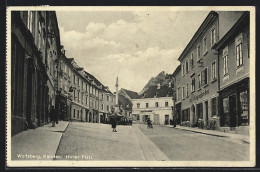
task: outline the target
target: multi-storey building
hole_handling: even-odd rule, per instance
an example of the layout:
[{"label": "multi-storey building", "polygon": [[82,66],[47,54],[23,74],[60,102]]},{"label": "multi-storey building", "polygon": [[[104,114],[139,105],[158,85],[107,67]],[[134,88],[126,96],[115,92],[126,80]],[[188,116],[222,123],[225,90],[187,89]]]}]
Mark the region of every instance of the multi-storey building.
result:
[{"label": "multi-storey building", "polygon": [[173,92],[174,90],[173,95],[173,114],[176,118],[175,117],[176,121],[176,124],[181,124],[181,106],[180,85],[181,81],[180,83],[181,75],[181,65],[178,65],[178,66],[175,70],[172,75],[173,83]]},{"label": "multi-storey building", "polygon": [[104,123],[108,123],[109,120],[108,117],[111,113],[111,109],[115,106],[115,96],[106,86],[102,85],[102,89],[100,89],[99,94],[99,101],[100,99],[99,107],[99,122]]},{"label": "multi-storey building", "polygon": [[171,84],[170,82],[168,87],[168,85],[164,86],[160,86],[160,84],[157,85],[159,86],[152,86],[147,89],[138,99],[132,99],[133,106],[132,109],[133,122],[136,122],[145,123],[149,117],[153,122],[155,124],[161,124],[159,125],[169,124],[171,119],[172,119],[172,108],[173,104],[172,97],[172,89]]},{"label": "multi-storey building", "polygon": [[218,105],[219,107],[219,96],[218,92],[219,88],[218,69],[219,64],[218,61],[218,53],[212,48],[225,34],[235,23],[244,12],[218,12],[211,11],[201,25],[178,59],[181,64],[181,72],[176,75],[177,80],[176,89],[176,108],[177,114],[181,108],[181,125],[192,126],[202,128],[220,129]]},{"label": "multi-storey building", "polygon": [[120,110],[123,116],[123,120],[126,121],[130,121],[130,120],[132,121],[133,120],[132,113],[132,108],[133,104],[132,103],[132,99],[136,99],[139,98],[138,93],[133,91],[128,90],[123,88],[121,88],[118,93],[118,101]]},{"label": "multi-storey building", "polygon": [[13,135],[27,128],[33,128],[45,124],[48,120],[48,106],[53,105],[53,99],[55,99],[55,94],[52,89],[53,88],[48,81],[50,79],[47,73],[49,65],[48,64],[50,57],[48,53],[50,49],[46,47],[51,39],[56,45],[55,52],[59,46],[59,36],[58,27],[56,22],[56,15],[48,11],[13,11],[11,14],[11,86],[11,100],[12,130],[12,135]]},{"label": "multi-storey building", "polygon": [[220,110],[220,130],[226,132],[231,131],[235,131],[236,133],[249,134],[249,92],[250,94],[249,85],[249,74],[250,52],[250,43],[249,20],[249,12],[245,12],[241,17],[234,25],[214,47],[218,52],[218,59],[219,67],[218,65],[219,77],[219,92],[220,102],[219,106]]}]

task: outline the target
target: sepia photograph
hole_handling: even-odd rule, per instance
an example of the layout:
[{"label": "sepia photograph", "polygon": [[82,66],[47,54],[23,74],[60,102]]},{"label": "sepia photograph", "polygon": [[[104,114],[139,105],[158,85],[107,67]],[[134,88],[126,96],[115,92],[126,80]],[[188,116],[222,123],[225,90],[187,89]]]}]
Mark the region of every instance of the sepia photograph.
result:
[{"label": "sepia photograph", "polygon": [[152,6],[124,6],[112,7],[94,6],[72,6],[25,6],[19,7],[9,6],[7,10],[7,45],[6,67],[7,79],[6,91],[7,95],[6,128],[6,167],[255,167],[255,33],[255,7],[251,6],[207,6],[196,7]]}]

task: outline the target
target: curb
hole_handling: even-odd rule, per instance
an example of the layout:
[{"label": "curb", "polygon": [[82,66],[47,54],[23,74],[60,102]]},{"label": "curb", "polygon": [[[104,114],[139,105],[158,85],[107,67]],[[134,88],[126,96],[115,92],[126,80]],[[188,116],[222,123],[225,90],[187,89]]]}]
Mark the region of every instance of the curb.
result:
[{"label": "curb", "polygon": [[224,136],[215,134],[206,133],[197,131],[190,130],[179,128],[175,128],[175,129],[187,131],[196,133],[208,135],[218,137],[226,137],[228,136]]},{"label": "curb", "polygon": [[65,129],[62,133],[61,138],[60,138],[58,146],[55,152],[55,158],[54,156],[53,160],[56,160],[57,151],[58,151],[60,144],[61,141],[63,137],[63,135],[66,131],[69,125],[69,121]]}]

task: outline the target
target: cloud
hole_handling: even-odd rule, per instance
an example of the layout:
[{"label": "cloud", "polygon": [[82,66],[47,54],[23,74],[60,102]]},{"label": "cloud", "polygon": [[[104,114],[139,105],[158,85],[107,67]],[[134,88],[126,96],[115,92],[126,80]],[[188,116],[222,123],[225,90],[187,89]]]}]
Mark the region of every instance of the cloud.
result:
[{"label": "cloud", "polygon": [[75,58],[76,62],[86,70],[94,75],[105,85],[109,86],[113,92],[115,89],[115,82],[116,76],[119,76],[120,87],[139,92],[152,76],[156,76],[159,72],[164,71],[171,74],[179,64],[177,60],[179,56],[195,32],[201,23],[206,12],[202,13],[164,12],[146,12],[133,12],[131,15],[136,17],[132,20],[119,19],[109,23],[105,22],[98,22],[90,21],[85,27],[85,31],[77,31],[77,29],[69,30],[65,29],[60,25],[61,43],[65,46],[67,57],[71,57]]}]

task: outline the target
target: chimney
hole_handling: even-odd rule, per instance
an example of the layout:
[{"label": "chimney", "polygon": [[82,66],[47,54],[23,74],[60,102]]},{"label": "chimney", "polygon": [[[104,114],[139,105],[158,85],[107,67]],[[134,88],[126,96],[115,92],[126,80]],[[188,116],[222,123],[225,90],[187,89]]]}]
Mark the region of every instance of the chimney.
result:
[{"label": "chimney", "polygon": [[157,84],[157,89],[160,89],[160,83]]}]

